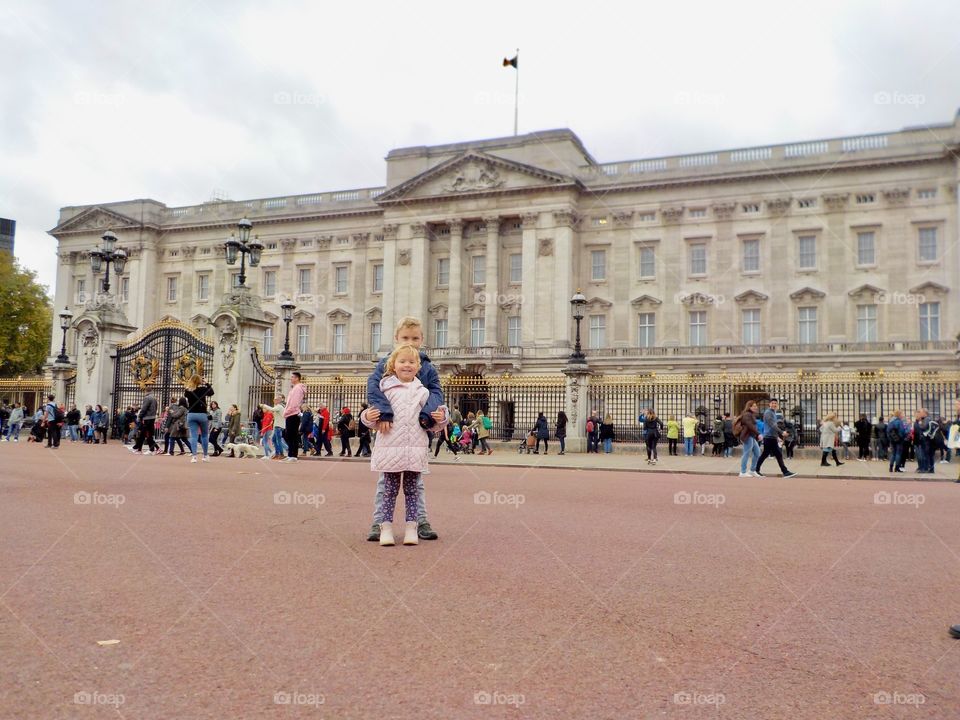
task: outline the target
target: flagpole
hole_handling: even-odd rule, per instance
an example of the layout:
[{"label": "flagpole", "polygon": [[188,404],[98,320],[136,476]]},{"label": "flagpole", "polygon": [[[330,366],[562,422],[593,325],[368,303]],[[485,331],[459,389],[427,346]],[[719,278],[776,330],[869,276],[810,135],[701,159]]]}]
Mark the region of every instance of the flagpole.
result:
[{"label": "flagpole", "polygon": [[516,54],[517,64],[515,68],[516,72],[515,85],[515,106],[514,129],[514,136],[518,136],[518,110],[519,88],[519,48],[517,48]]}]

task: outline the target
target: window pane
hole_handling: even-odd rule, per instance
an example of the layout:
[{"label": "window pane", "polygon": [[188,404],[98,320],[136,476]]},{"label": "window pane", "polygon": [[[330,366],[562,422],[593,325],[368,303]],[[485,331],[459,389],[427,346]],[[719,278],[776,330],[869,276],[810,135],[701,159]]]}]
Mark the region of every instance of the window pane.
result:
[{"label": "window pane", "polygon": [[121,302],[129,302],[129,277],[123,277],[120,282],[120,298]]},{"label": "window pane", "polygon": [[803,344],[812,344],[817,342],[817,307],[803,307],[799,309],[799,342]]},{"label": "window pane", "polygon": [[919,259],[922,261],[932,262],[937,260],[937,228],[921,228],[919,231]]},{"label": "window pane", "polygon": [[436,347],[441,348],[447,347],[447,319],[439,319],[435,321],[435,343]]},{"label": "window pane", "polygon": [[690,274],[697,275],[701,275],[706,274],[707,270],[706,251],[706,244],[690,245]]},{"label": "window pane", "polygon": [[311,294],[311,270],[308,268],[300,268],[298,275],[299,280],[298,285],[298,290],[299,294]]},{"label": "window pane", "polygon": [[798,239],[798,259],[799,257],[798,267],[805,269],[811,269],[816,268],[816,236],[800,236]]},{"label": "window pane", "polygon": [[371,346],[370,353],[378,353],[381,342],[381,332],[382,324],[379,322],[371,323]]},{"label": "window pane", "polygon": [[522,282],[522,254],[510,254],[510,283],[518,283]]},{"label": "window pane", "polygon": [[372,290],[375,294],[383,291],[383,264],[375,264],[373,267],[373,283]]},{"label": "window pane", "polygon": [[876,305],[859,305],[857,311],[857,330],[858,342],[877,342],[877,309]]},{"label": "window pane", "polygon": [[348,276],[348,267],[335,267],[335,293],[342,294],[347,292]]},{"label": "window pane", "polygon": [[486,256],[474,256],[472,260],[472,266],[473,284],[478,285],[486,284]]},{"label": "window pane", "polygon": [[760,309],[748,309],[743,311],[742,315],[743,335],[743,344],[748,345],[756,345],[760,344]]},{"label": "window pane", "polygon": [[306,354],[309,349],[309,326],[305,325],[297,325],[297,346],[299,354]]},{"label": "window pane", "polygon": [[520,316],[512,316],[508,318],[508,346],[516,347],[521,345],[521,335]]},{"label": "window pane", "polygon": [[694,346],[701,346],[706,345],[706,311],[691,311],[689,315],[689,345]]},{"label": "window pane", "polygon": [[263,351],[265,355],[269,355],[273,353],[273,327],[269,327],[264,330],[263,347]]},{"label": "window pane", "polygon": [[940,339],[940,303],[938,302],[920,304],[919,308],[920,312],[920,341],[936,341]]},{"label": "window pane", "polygon": [[471,318],[471,347],[482,347],[485,343],[485,322],[484,318]]},{"label": "window pane", "polygon": [[271,271],[264,271],[263,277],[264,289],[264,295],[268,296],[272,296],[276,294],[276,271],[269,270]]},{"label": "window pane", "polygon": [[169,302],[173,302],[177,300],[178,278],[176,277],[167,277],[167,299]]},{"label": "window pane", "polygon": [[655,252],[653,248],[641,248],[640,253],[640,276],[644,278],[655,277]]},{"label": "window pane", "polygon": [[601,281],[606,279],[606,251],[602,250],[591,251],[591,278],[595,281]]},{"label": "window pane", "polygon": [[752,272],[759,271],[760,267],[760,242],[757,238],[743,241],[743,271],[748,272]]},{"label": "window pane", "polygon": [[873,265],[875,262],[875,236],[873,232],[861,232],[857,234],[857,265]]},{"label": "window pane", "polygon": [[346,352],[346,325],[344,324],[338,323],[333,325],[333,352],[338,354]]},{"label": "window pane", "polygon": [[441,286],[445,286],[449,284],[449,266],[450,261],[447,257],[438,259],[437,272],[437,284]]},{"label": "window pane", "polygon": [[606,347],[605,336],[605,323],[606,317],[603,315],[591,315],[589,319],[589,342],[588,347],[593,349]]},{"label": "window pane", "polygon": [[638,347],[645,348],[655,347],[655,313],[640,313],[639,318]]}]

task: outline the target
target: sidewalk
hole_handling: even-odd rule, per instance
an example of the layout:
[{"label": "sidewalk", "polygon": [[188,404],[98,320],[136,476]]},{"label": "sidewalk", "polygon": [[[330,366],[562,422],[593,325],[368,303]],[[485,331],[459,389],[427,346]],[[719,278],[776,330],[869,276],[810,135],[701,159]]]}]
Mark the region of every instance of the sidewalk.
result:
[{"label": "sidewalk", "polygon": [[[625,453],[597,454],[575,453],[561,456],[553,452],[538,455],[518,453],[515,443],[491,443],[492,455],[461,455],[459,461],[445,448],[435,460],[431,455],[431,463],[442,464],[477,465],[525,468],[538,467],[578,470],[594,470],[722,475],[737,475],[740,469],[740,456],[737,450],[732,458],[718,458],[696,455],[692,457],[660,455],[658,465],[647,465],[645,457]],[[935,464],[935,474],[915,474],[916,462],[910,461],[904,465],[904,473],[888,473],[888,461],[872,461],[860,462],[853,457],[838,468],[831,463],[829,468],[821,467],[819,459],[797,457],[784,463],[801,477],[829,477],[841,479],[902,480],[953,482],[958,479],[958,463]],[[761,470],[766,477],[779,478],[780,474],[775,458],[765,460]]]}]

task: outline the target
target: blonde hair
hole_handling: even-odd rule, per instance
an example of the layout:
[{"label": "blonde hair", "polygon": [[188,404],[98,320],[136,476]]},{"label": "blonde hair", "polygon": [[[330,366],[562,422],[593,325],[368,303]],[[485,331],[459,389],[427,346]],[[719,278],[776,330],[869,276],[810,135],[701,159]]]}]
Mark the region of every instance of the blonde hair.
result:
[{"label": "blonde hair", "polygon": [[609,414],[606,414],[603,420],[604,425],[605,424],[612,424],[612,415],[608,413]]},{"label": "blonde hair", "polygon": [[394,336],[396,338],[400,331],[406,329],[419,329],[423,335],[423,326],[421,321],[417,318],[410,316],[404,316],[399,321],[395,329]]},{"label": "blonde hair", "polygon": [[400,356],[406,354],[412,354],[415,358],[419,370],[420,364],[420,354],[419,349],[410,344],[403,344],[394,349],[388,358],[385,369],[384,375],[395,375],[395,363]]},{"label": "blonde hair", "polygon": [[837,415],[835,412],[831,412],[826,415],[824,419],[824,422],[832,421],[836,421],[837,419]]},{"label": "blonde hair", "polygon": [[197,374],[193,374],[184,384],[185,390],[194,391],[202,382],[202,378]]}]

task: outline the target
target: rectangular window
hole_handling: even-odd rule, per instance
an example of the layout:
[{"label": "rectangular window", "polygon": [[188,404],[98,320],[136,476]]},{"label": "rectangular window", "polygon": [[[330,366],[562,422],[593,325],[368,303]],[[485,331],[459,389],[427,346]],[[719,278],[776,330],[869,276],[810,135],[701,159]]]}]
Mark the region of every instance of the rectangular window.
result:
[{"label": "rectangular window", "polygon": [[472,257],[472,281],[474,285],[483,285],[486,281],[486,256],[482,255]]},{"label": "rectangular window", "polygon": [[656,212],[643,212],[638,215],[638,220],[641,222],[654,222],[656,218]]},{"label": "rectangular window", "polygon": [[874,265],[876,261],[875,242],[875,235],[873,231],[857,232],[857,264],[861,266],[870,266]]},{"label": "rectangular window", "polygon": [[798,267],[801,269],[815,269],[817,265],[816,252],[816,236],[800,236],[798,239]]},{"label": "rectangular window", "polygon": [[383,264],[373,264],[372,291],[374,293],[383,293],[383,272],[384,268]]},{"label": "rectangular window", "polygon": [[656,342],[655,335],[655,313],[640,313],[639,317],[638,336],[638,347],[645,348],[650,348],[655,347]]},{"label": "rectangular window", "polygon": [[120,302],[129,302],[130,277],[122,277],[120,281],[120,289],[119,293],[120,297]]},{"label": "rectangular window", "polygon": [[309,352],[309,325],[297,325],[297,351],[301,356]]},{"label": "rectangular window", "polygon": [[178,277],[176,276],[166,277],[166,294],[167,302],[176,302],[178,291]]},{"label": "rectangular window", "polygon": [[761,321],[759,309],[746,309],[742,311],[742,336],[744,345],[759,345],[761,341]]},{"label": "rectangular window", "polygon": [[875,193],[864,193],[855,195],[855,200],[856,204],[873,204],[876,199]]},{"label": "rectangular window", "polygon": [[86,279],[76,279],[76,302],[81,304],[86,302]]},{"label": "rectangular window", "polygon": [[920,341],[938,341],[940,338],[940,302],[931,302],[919,304],[920,332]]},{"label": "rectangular window", "polygon": [[689,213],[691,218],[701,218],[706,217],[707,212],[705,208],[691,208]]},{"label": "rectangular window", "polygon": [[205,273],[197,275],[197,298],[201,301],[205,301],[209,299],[209,287],[210,275]]},{"label": "rectangular window", "polygon": [[817,207],[817,202],[816,198],[804,198],[799,200],[798,201],[798,207],[802,209],[808,209]]},{"label": "rectangular window", "polygon": [[435,347],[440,348],[446,348],[448,341],[448,321],[445,319],[436,319],[434,329],[435,343]]},{"label": "rectangular window", "polygon": [[857,305],[857,342],[877,342],[877,305]]},{"label": "rectangular window", "polygon": [[521,318],[518,316],[510,316],[508,319],[508,346],[513,347],[519,347],[521,344]]},{"label": "rectangular window", "polygon": [[760,243],[759,239],[748,239],[743,241],[742,249],[743,253],[743,257],[742,262],[743,272],[758,272],[760,269]]},{"label": "rectangular window", "polygon": [[348,272],[349,268],[344,266],[335,267],[335,294],[343,294],[347,293],[348,279]]},{"label": "rectangular window", "polygon": [[449,286],[449,278],[450,262],[449,258],[439,258],[437,262],[437,286]]},{"label": "rectangular window", "polygon": [[932,199],[936,197],[937,191],[935,188],[925,188],[917,191],[917,195],[918,199]]},{"label": "rectangular window", "polygon": [[605,333],[606,315],[591,315],[589,318],[589,340],[588,347],[594,349],[606,347]]},{"label": "rectangular window", "polygon": [[747,203],[742,205],[742,209],[744,213],[748,214],[752,214],[759,213],[760,207],[759,203]]},{"label": "rectangular window", "polygon": [[689,246],[690,260],[690,275],[706,275],[707,271],[707,248],[705,244],[692,244]]},{"label": "rectangular window", "polygon": [[817,307],[802,307],[798,309],[798,319],[799,323],[798,332],[799,342],[802,344],[816,344],[818,339],[817,318]]},{"label": "rectangular window", "polygon": [[936,262],[938,253],[937,250],[937,227],[919,228],[919,260],[922,262]]},{"label": "rectangular window", "polygon": [[707,343],[706,333],[707,327],[707,314],[704,309],[699,311],[691,311],[689,314],[689,346],[705,346]]},{"label": "rectangular window", "polygon": [[240,272],[235,272],[231,274],[231,285],[233,288],[237,288],[241,286],[240,279]]},{"label": "rectangular window", "polygon": [[381,344],[382,332],[382,323],[378,322],[372,322],[370,333],[371,333],[370,352],[374,354],[378,353]]},{"label": "rectangular window", "polygon": [[640,278],[651,278],[655,277],[655,249],[651,247],[642,247],[640,250]]},{"label": "rectangular window", "polygon": [[342,323],[336,323],[333,325],[332,342],[332,352],[336,354],[342,354],[346,352],[346,325]]},{"label": "rectangular window", "polygon": [[594,281],[602,281],[606,279],[606,250],[595,250],[591,252],[591,279]]},{"label": "rectangular window", "polygon": [[522,254],[511,254],[509,257],[509,283],[522,283]]},{"label": "rectangular window", "polygon": [[305,295],[312,293],[312,287],[311,268],[298,268],[298,294]]},{"label": "rectangular window", "polygon": [[276,270],[267,270],[263,272],[263,280],[264,296],[271,297],[276,294]]},{"label": "rectangular window", "polygon": [[485,343],[485,318],[471,318],[470,322],[471,332],[471,347],[482,347]]},{"label": "rectangular window", "polygon": [[264,355],[269,355],[273,354],[273,326],[264,329],[263,344],[263,351]]}]

